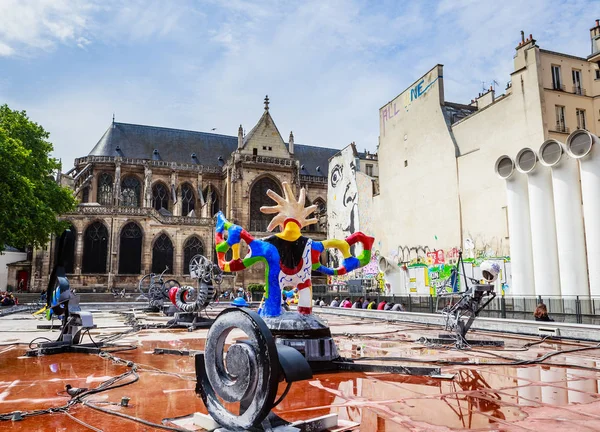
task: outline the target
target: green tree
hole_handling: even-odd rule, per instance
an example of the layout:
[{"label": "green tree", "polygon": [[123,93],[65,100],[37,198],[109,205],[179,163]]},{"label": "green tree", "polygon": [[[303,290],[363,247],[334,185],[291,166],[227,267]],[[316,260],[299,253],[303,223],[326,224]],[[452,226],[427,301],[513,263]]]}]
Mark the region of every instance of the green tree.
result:
[{"label": "green tree", "polygon": [[50,156],[53,146],[48,140],[49,134],[39,124],[30,121],[25,111],[13,111],[6,105],[1,105],[0,110],[0,252],[8,245],[21,248],[28,246],[38,247],[47,244],[51,234],[60,234],[68,224],[58,220],[57,216],[75,208],[76,201],[71,190],[57,184],[53,175],[60,166],[58,161]]}]

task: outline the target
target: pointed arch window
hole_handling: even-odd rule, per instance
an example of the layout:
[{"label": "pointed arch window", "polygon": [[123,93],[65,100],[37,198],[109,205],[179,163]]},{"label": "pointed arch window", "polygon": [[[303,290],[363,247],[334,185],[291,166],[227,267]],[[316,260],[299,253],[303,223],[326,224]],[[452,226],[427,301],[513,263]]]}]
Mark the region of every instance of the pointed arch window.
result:
[{"label": "pointed arch window", "polygon": [[153,195],[152,202],[152,207],[158,211],[162,209],[169,210],[169,192],[167,188],[164,184],[159,182],[154,185],[152,191]]},{"label": "pointed arch window", "polygon": [[191,211],[195,210],[195,204],[196,198],[193,189],[190,184],[186,183],[182,185],[181,193],[182,207],[182,216],[188,216]]},{"label": "pointed arch window", "polygon": [[142,231],[139,225],[133,222],[130,222],[123,227],[120,235],[119,258],[119,274],[141,274],[142,245],[143,235]]},{"label": "pointed arch window", "polygon": [[139,207],[140,199],[140,194],[141,186],[140,182],[137,178],[132,176],[128,176],[123,179],[121,185],[121,205],[128,207]]},{"label": "pointed arch window", "polygon": [[101,221],[96,221],[87,228],[84,235],[84,249],[82,263],[82,273],[89,274],[99,274],[106,273],[107,256],[108,248],[108,239],[109,241],[108,231],[105,225]]},{"label": "pointed arch window", "polygon": [[[77,232],[73,225],[71,225],[66,229],[70,229],[70,235],[68,235],[64,246],[63,255],[63,262],[65,273],[70,274],[74,273],[75,249]],[[56,237],[55,256],[55,264],[58,257],[59,242],[60,237]]]},{"label": "pointed arch window", "polygon": [[314,214],[316,218],[320,221],[315,225],[318,231],[327,231],[327,211],[326,202],[320,198],[317,198],[314,202],[315,205],[317,205],[317,209]]},{"label": "pointed arch window", "polygon": [[203,193],[205,198],[206,205],[210,205],[209,217],[214,216],[220,209],[220,202],[219,197],[212,185],[204,189]]},{"label": "pointed arch window", "polygon": [[272,206],[277,204],[267,194],[267,190],[270,189],[282,196],[281,188],[271,177],[263,177],[254,184],[251,191],[250,202],[250,230],[253,231],[265,232],[273,216],[270,214],[264,214],[259,211],[262,206]]},{"label": "pointed arch window", "polygon": [[151,271],[158,274],[162,273],[168,266],[168,270],[164,274],[173,274],[173,244],[168,236],[163,233],[156,240],[153,245],[152,260],[152,267]]},{"label": "pointed arch window", "polygon": [[88,203],[89,201],[89,193],[90,189],[89,186],[87,186],[83,188],[81,195],[81,203]]},{"label": "pointed arch window", "polygon": [[97,202],[101,205],[112,205],[113,184],[113,180],[111,175],[107,173],[101,173],[98,179],[97,194]]},{"label": "pointed arch window", "polygon": [[204,248],[201,240],[197,236],[192,236],[185,242],[184,247],[184,252],[183,269],[182,274],[189,274],[189,264],[193,256],[199,254],[204,255]]}]

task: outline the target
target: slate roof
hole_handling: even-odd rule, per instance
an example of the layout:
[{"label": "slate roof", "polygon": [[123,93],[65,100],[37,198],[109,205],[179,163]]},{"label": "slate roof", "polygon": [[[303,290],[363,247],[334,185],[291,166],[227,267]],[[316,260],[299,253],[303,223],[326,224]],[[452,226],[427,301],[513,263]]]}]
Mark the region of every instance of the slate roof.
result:
[{"label": "slate roof", "polygon": [[[219,156],[226,160],[237,148],[237,136],[230,136],[210,133],[114,122],[108,129],[90,152],[89,156],[118,156],[150,160],[157,157],[153,153],[156,148],[161,161],[188,163],[197,163],[207,166],[220,167]],[[304,167],[300,174],[327,177],[328,159],[340,150],[329,148],[317,147],[299,144],[294,144],[294,156]],[[191,158],[193,153],[197,154],[195,159]],[[320,172],[316,171],[319,166]]]},{"label": "slate roof", "polygon": [[445,118],[447,122],[451,125],[459,121],[477,111],[477,107],[468,105],[461,104],[445,101],[443,107],[443,113]]},{"label": "slate roof", "polygon": [[[322,176],[327,177],[328,171],[329,159],[339,151],[339,149],[325,148],[298,144],[294,143],[294,155],[300,162],[301,167],[304,166],[300,173],[302,175]],[[320,166],[320,172],[316,170]]]},{"label": "slate roof", "polygon": [[[157,156],[152,153],[156,149],[161,160],[171,162],[188,163],[199,163],[206,166],[219,166],[219,156],[226,160],[237,147],[237,137],[208,133],[165,128],[159,127],[114,122],[111,125],[88,155],[93,156],[118,156],[151,160]],[[194,152],[198,158],[196,162],[191,159]],[[118,146],[120,151],[116,152]]]}]

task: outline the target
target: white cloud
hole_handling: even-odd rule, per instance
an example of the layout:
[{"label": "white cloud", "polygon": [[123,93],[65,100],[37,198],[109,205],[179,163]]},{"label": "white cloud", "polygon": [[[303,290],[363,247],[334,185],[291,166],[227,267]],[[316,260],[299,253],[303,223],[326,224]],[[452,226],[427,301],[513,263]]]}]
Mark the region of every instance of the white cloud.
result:
[{"label": "white cloud", "polygon": [[9,56],[13,54],[14,52],[13,48],[12,48],[8,45],[4,43],[0,42],[0,56]]},{"label": "white cloud", "polygon": [[26,0],[2,0],[0,4],[0,45],[7,46],[11,50],[5,50],[5,55],[33,55],[37,50],[48,51],[54,49],[58,43],[74,43],[79,36],[84,32],[89,17],[96,9],[92,3],[78,1],[58,0],[42,0],[38,1]]}]

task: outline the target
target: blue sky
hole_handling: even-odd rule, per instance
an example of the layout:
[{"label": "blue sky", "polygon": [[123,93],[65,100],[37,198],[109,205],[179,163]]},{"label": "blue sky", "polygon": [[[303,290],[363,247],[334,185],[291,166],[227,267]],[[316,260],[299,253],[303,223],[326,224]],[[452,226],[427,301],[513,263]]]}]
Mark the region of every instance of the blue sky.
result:
[{"label": "blue sky", "polygon": [[108,127],[115,112],[116,121],[204,131],[235,135],[240,122],[248,132],[262,114],[264,94],[271,98],[271,112],[285,140],[292,129],[297,143],[341,148],[355,140],[359,149],[375,150],[379,136],[378,109],[436,64],[444,64],[446,100],[467,103],[495,79],[501,93],[510,77],[514,49],[520,39],[520,29],[532,34],[542,48],[586,57],[590,52],[589,29],[600,16],[600,0],[519,0],[363,1],[355,0],[256,1],[234,0],[224,1],[0,0],[0,102],[25,111],[50,132],[56,156],[62,158],[66,172],[75,158],[87,154]]}]

